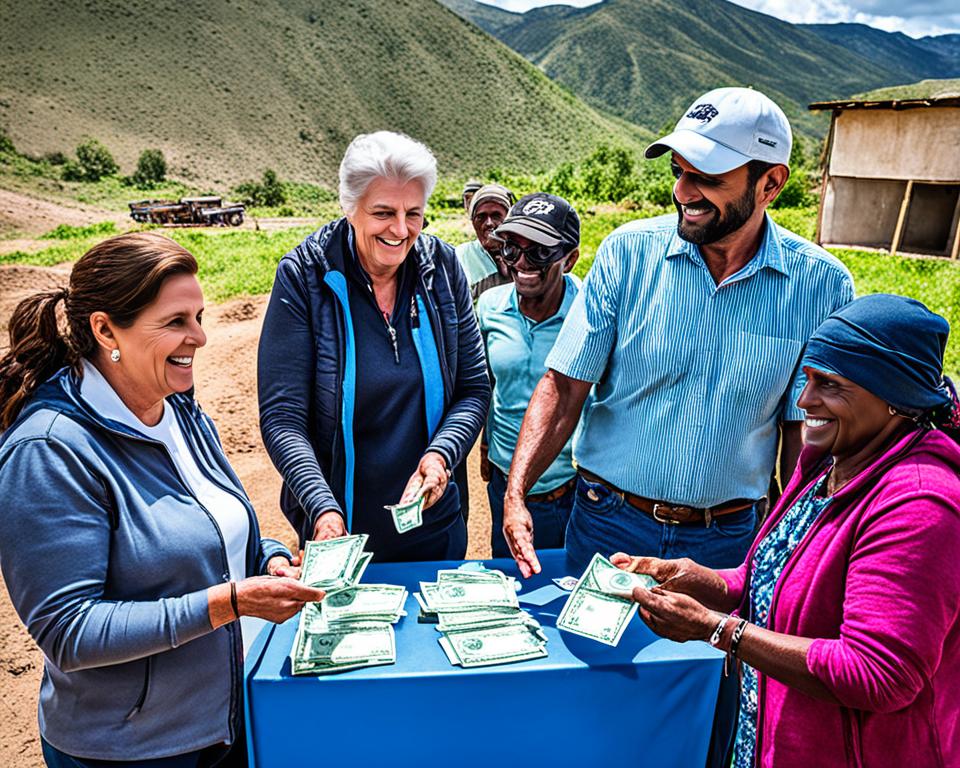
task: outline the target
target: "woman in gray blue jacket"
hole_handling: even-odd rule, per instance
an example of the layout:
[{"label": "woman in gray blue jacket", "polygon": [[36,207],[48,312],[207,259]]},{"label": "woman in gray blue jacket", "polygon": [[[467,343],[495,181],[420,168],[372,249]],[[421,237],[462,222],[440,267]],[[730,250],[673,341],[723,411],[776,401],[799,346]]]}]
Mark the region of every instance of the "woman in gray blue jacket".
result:
[{"label": "woman in gray blue jacket", "polygon": [[[267,451],[285,481],[280,505],[303,539],[329,539],[349,532],[370,534],[369,547],[379,561],[462,559],[467,541],[457,484],[449,479],[475,440],[486,417],[491,392],[468,284],[451,246],[423,232],[425,206],[436,181],[436,160],[426,147],[404,135],[383,131],[356,137],[348,147],[340,167],[340,200],[345,216],[319,229],[280,261],[260,340],[258,370],[261,429]],[[422,497],[424,501],[422,524],[401,532],[384,506]]]},{"label": "woman in gray blue jacket", "polygon": [[[214,425],[192,398],[194,356],[206,340],[201,325],[203,304],[194,257],[171,239],[149,232],[116,236],[92,248],[73,267],[69,288],[28,298],[17,307],[10,321],[11,349],[0,361],[0,566],[16,610],[45,655],[39,712],[43,754],[49,766],[137,765],[164,768],[244,764],[241,616],[281,622],[324,593],[298,583],[298,562],[279,542],[260,538],[256,516],[221,447]],[[63,303],[67,332],[58,328],[57,310]]]}]

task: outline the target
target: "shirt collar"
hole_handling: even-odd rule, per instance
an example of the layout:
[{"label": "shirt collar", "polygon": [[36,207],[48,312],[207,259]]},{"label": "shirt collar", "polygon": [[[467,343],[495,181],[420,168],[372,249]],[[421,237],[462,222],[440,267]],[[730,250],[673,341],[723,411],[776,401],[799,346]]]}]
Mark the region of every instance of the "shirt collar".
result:
[{"label": "shirt collar", "polygon": [[[577,284],[573,277],[568,273],[564,273],[563,277],[564,281],[564,295],[560,306],[557,312],[547,320],[565,318],[576,295],[577,291]],[[522,314],[519,309],[519,297],[516,290],[515,284],[512,284],[508,294],[504,309],[518,316]]]},{"label": "shirt collar", "polygon": [[[789,276],[789,272],[784,259],[778,227],[769,215],[765,213],[764,219],[765,227],[764,236],[757,252],[751,260],[737,273],[733,277],[739,280],[748,277],[765,267]],[[684,255],[696,264],[703,265],[704,262],[698,246],[683,239],[675,230],[664,258],[671,258]]]}]

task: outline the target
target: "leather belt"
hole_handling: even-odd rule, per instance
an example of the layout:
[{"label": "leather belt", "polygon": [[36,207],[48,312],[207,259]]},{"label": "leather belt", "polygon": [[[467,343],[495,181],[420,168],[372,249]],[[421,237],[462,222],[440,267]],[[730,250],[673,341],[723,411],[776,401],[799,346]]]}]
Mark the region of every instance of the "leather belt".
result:
[{"label": "leather belt", "polygon": [[529,494],[525,497],[527,501],[535,503],[547,503],[552,502],[562,497],[575,488],[577,478],[575,476],[563,484],[548,492],[537,494]]},{"label": "leather belt", "polygon": [[708,508],[698,508],[649,499],[622,490],[580,467],[577,472],[587,481],[603,486],[637,509],[652,517],[659,523],[673,525],[685,525],[700,524],[710,527],[713,518],[742,511],[755,505],[757,501],[745,499],[736,499]]}]

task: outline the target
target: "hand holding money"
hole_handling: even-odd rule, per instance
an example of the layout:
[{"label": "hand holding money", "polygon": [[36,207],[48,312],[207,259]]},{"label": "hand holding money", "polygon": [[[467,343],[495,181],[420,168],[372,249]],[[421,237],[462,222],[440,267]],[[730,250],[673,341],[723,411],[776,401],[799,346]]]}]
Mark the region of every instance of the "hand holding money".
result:
[{"label": "hand holding money", "polygon": [[313,540],[318,541],[324,541],[341,537],[346,535],[347,533],[342,515],[337,510],[331,510],[321,514],[317,519],[314,528]]},{"label": "hand holding money", "polygon": [[409,480],[401,497],[400,504],[404,505],[413,501],[419,496],[423,496],[424,500],[423,509],[427,509],[436,503],[445,493],[451,472],[447,469],[445,459],[439,454],[435,452],[427,452],[422,457],[417,468]]},{"label": "hand holding money", "polygon": [[639,604],[639,615],[646,625],[659,636],[678,642],[685,642],[691,640],[707,640],[723,615],[708,609],[690,596],[655,587],[651,589],[637,588],[633,590],[633,599]]},{"label": "hand holding money", "polygon": [[236,583],[236,602],[241,616],[255,616],[276,623],[283,622],[301,610],[305,603],[322,601],[325,595],[324,591],[287,577],[258,576],[244,579]]},{"label": "hand holding money", "polygon": [[668,560],[652,557],[633,557],[621,552],[611,556],[609,561],[619,568],[630,573],[646,574],[654,578],[664,590],[690,595],[700,602],[712,608],[726,612],[732,611],[736,604],[730,604],[726,583],[714,570],[698,564],[689,558],[672,559]]},{"label": "hand holding money", "polygon": [[299,554],[290,559],[283,555],[278,555],[273,557],[268,561],[266,569],[267,574],[271,576],[278,576],[299,579],[300,575],[300,568],[302,557],[302,550]]}]

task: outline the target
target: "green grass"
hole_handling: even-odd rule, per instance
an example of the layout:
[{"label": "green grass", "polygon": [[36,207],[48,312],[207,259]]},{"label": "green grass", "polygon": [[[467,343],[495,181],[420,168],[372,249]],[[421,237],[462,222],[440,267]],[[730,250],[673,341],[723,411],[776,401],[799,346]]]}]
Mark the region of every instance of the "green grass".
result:
[{"label": "green grass", "polygon": [[[270,290],[278,260],[321,223],[336,215],[332,207],[327,207],[328,217],[287,230],[261,231],[214,229],[175,229],[163,231],[189,249],[197,258],[200,265],[199,277],[209,301],[219,302],[238,296],[266,293]],[[913,297],[948,319],[955,331],[946,350],[945,369],[954,376],[960,375],[960,264],[942,259],[905,257],[851,250],[834,250],[853,275],[858,295],[887,292]],[[574,271],[582,277],[589,270],[600,241],[615,228],[642,215],[654,215],[661,211],[647,210],[642,213],[608,205],[581,206],[582,230],[581,257]],[[21,263],[47,266],[74,261],[108,232],[95,225],[91,227],[57,228],[63,238],[57,244],[33,253],[18,251],[0,256],[0,263]],[[463,213],[453,210],[430,211],[427,231],[455,245],[473,238],[473,233]],[[770,212],[778,223],[805,237],[812,237],[816,216],[816,207],[779,209]]]}]

